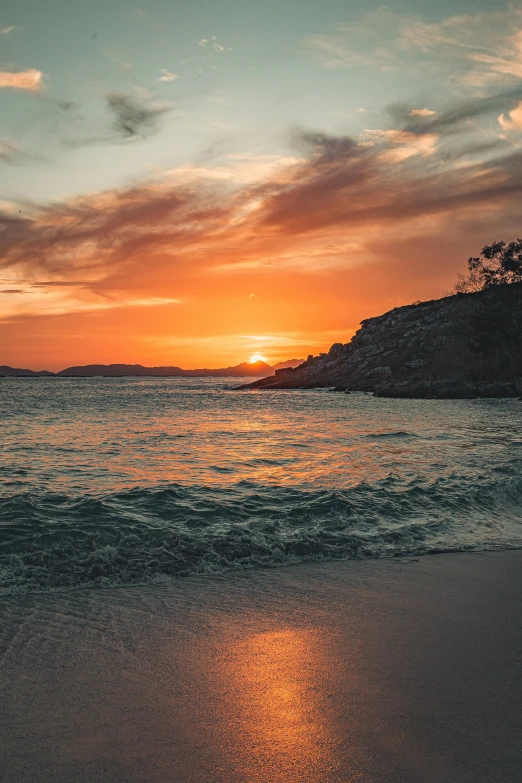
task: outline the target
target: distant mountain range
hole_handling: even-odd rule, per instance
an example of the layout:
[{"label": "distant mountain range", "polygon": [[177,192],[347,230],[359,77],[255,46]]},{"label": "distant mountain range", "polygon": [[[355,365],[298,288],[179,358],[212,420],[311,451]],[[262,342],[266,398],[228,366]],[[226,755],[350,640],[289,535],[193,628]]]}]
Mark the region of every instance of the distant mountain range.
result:
[{"label": "distant mountain range", "polygon": [[185,370],[179,367],[172,366],[147,367],[137,364],[95,364],[69,367],[56,373],[44,370],[37,371],[0,365],[0,376],[9,377],[37,377],[52,376],[81,377],[124,377],[128,376],[151,377],[254,377],[275,375],[276,370],[297,367],[305,360],[293,359],[278,363],[272,366],[262,361],[250,363],[246,362],[226,368]]},{"label": "distant mountain range", "polygon": [[34,371],[29,369],[15,368],[9,367],[11,366],[0,365],[0,377],[5,376],[16,376],[14,377],[23,376],[35,377],[44,376],[54,376],[55,373],[43,370],[44,371]]}]

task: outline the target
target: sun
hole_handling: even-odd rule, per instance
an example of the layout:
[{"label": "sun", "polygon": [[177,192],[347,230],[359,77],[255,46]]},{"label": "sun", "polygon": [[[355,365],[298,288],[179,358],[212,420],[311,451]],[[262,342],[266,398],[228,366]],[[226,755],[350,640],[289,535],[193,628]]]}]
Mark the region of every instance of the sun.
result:
[{"label": "sun", "polygon": [[252,364],[258,362],[267,362],[267,359],[262,355],[258,353],[252,355],[248,361],[248,363]]}]

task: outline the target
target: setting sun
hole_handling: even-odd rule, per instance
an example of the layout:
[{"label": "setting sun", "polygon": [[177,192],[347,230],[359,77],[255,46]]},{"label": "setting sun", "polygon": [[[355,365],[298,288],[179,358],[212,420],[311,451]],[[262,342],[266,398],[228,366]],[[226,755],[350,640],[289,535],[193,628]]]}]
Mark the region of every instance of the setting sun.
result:
[{"label": "setting sun", "polygon": [[248,361],[252,364],[258,362],[267,362],[267,359],[259,353],[255,353],[257,354],[252,355]]}]

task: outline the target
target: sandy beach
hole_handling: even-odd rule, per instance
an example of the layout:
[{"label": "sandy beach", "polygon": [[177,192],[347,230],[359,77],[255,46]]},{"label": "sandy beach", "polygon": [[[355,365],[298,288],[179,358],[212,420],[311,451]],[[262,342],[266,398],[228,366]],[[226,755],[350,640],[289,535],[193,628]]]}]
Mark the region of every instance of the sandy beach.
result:
[{"label": "sandy beach", "polygon": [[124,589],[72,591],[14,597],[3,600],[1,614],[1,783],[277,783],[516,783],[522,779],[522,622],[522,551],[429,556],[415,560],[329,563],[177,581],[168,584]]}]

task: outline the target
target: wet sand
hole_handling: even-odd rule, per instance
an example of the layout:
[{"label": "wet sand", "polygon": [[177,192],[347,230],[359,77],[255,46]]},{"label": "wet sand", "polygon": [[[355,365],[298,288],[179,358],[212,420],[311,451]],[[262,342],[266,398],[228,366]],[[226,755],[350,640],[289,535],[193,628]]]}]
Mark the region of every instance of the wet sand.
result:
[{"label": "wet sand", "polygon": [[183,580],[161,586],[55,593],[3,599],[0,611],[0,782],[5,783],[375,783],[521,783],[522,772],[522,551],[442,555],[407,561],[342,562]]}]

